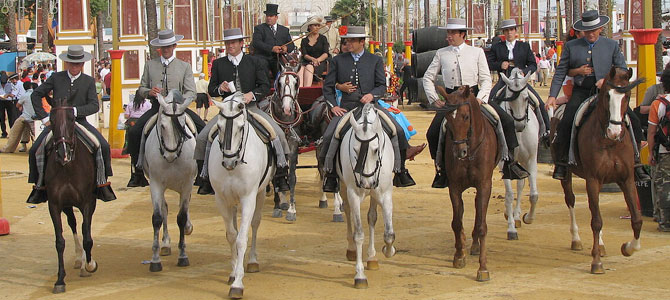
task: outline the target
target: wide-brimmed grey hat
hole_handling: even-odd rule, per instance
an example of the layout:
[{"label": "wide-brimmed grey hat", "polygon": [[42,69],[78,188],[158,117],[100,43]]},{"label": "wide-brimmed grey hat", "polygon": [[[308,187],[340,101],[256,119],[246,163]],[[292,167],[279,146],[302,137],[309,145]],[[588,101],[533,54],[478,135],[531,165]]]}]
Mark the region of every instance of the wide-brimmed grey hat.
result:
[{"label": "wide-brimmed grey hat", "polygon": [[446,27],[439,27],[440,29],[453,30],[473,30],[473,28],[469,27],[467,27],[467,24],[465,19],[455,18],[448,18]]},{"label": "wide-brimmed grey hat", "polygon": [[325,27],[325,19],[320,16],[311,16],[300,28],[301,32],[309,32],[309,26],[311,25],[315,25],[317,24],[322,26],[319,31],[320,34],[323,34],[328,31],[328,27]]},{"label": "wide-brimmed grey hat", "polygon": [[522,26],[517,24],[515,19],[506,19],[508,20],[503,20],[499,29],[502,30],[511,28],[515,28],[520,26]]},{"label": "wide-brimmed grey hat", "polygon": [[607,15],[599,15],[599,12],[596,10],[590,10],[583,13],[581,20],[574,23],[573,27],[575,30],[584,31],[594,30],[599,28],[609,23],[610,19]]},{"label": "wide-brimmed grey hat", "polygon": [[279,14],[278,9],[279,4],[275,4],[267,3],[266,6],[266,10],[263,12],[265,15],[274,16]]},{"label": "wide-brimmed grey hat", "polygon": [[163,30],[158,33],[158,38],[156,38],[150,41],[150,45],[153,46],[159,47],[168,46],[175,44],[182,40],[185,37],[182,35],[175,35],[174,31],[170,29],[165,29],[167,30]]},{"label": "wide-brimmed grey hat", "polygon": [[80,63],[88,61],[92,59],[92,55],[84,50],[83,46],[77,45],[69,45],[67,51],[67,52],[59,55],[59,58],[65,62]]},{"label": "wide-brimmed grey hat", "polygon": [[239,28],[234,28],[230,29],[225,29],[223,33],[224,36],[223,41],[236,40],[241,39],[248,38],[248,36],[244,36],[241,29]]},{"label": "wide-brimmed grey hat", "polygon": [[344,30],[340,28],[340,32],[344,31],[344,35],[340,35],[340,38],[366,38],[370,37],[366,34],[366,30],[364,26],[346,26]]}]

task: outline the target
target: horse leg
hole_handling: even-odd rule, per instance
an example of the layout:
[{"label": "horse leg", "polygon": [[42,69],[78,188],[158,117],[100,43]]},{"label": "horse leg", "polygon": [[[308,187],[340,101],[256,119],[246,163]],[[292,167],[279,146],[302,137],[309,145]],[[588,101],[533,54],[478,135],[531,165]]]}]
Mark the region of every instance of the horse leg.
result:
[{"label": "horse leg", "polygon": [[295,196],[296,174],[296,167],[298,163],[298,150],[296,144],[295,147],[291,147],[292,151],[289,155],[289,176],[290,196],[290,200],[288,210],[286,216],[286,221],[296,221],[296,211]]},{"label": "horse leg", "polygon": [[486,246],[487,224],[486,217],[491,191],[491,182],[489,177],[489,180],[485,182],[479,187],[477,189],[477,193],[475,198],[476,216],[476,223],[478,235],[477,237],[480,243],[479,261],[480,265],[477,274],[477,281],[486,281],[490,280],[490,275],[487,268],[487,256]]},{"label": "horse leg", "polygon": [[234,272],[234,280],[229,291],[229,298],[238,299],[242,297],[244,288],[243,281],[244,275],[244,259],[248,242],[248,234],[251,222],[256,209],[256,198],[254,194],[250,194],[240,197],[241,215],[238,234],[235,241],[237,253],[237,257]]},{"label": "horse leg", "polygon": [[164,222],[164,216],[162,213],[163,192],[158,188],[157,183],[150,186],[151,191],[152,195],[153,211],[152,218],[153,232],[153,240],[152,249],[153,253],[152,258],[150,265],[150,272],[157,272],[162,271],[162,266],[160,257],[159,252],[161,249],[159,241],[160,235],[160,229]]},{"label": "horse leg", "polygon": [[343,201],[343,208],[347,226],[347,244],[346,257],[348,261],[356,261],[356,248],[353,237],[352,216],[350,211],[350,207],[348,199],[344,198]]},{"label": "horse leg", "polygon": [[[461,196],[462,191],[458,191],[454,188],[450,188],[449,190],[451,202],[452,202],[453,217],[451,225],[454,233],[455,239],[455,245],[456,251],[454,255],[453,264],[454,268],[464,268],[466,263],[466,258],[464,253],[465,247],[465,234],[463,228],[462,219],[464,211],[463,206],[463,202]],[[479,241],[473,240],[473,247]]]},{"label": "horse leg", "polygon": [[168,206],[167,201],[164,197],[164,190],[162,194],[162,202],[161,211],[163,223],[163,237],[161,243],[160,256],[167,256],[171,255],[171,246],[170,248],[171,240],[168,231]]},{"label": "horse leg", "polygon": [[274,205],[272,217],[274,218],[278,218],[282,217],[283,212],[280,206],[281,198],[280,200],[280,195],[281,193],[277,191],[274,192],[274,197],[273,202],[274,200]]},{"label": "horse leg", "polygon": [[521,219],[521,207],[523,191],[525,186],[525,179],[516,180],[517,185],[516,194],[514,213],[514,219],[515,227],[517,228],[521,227],[522,224]]},{"label": "horse leg", "polygon": [[635,251],[639,251],[641,247],[640,242],[640,232],[642,224],[642,221],[639,209],[638,210],[636,199],[637,194],[633,176],[629,176],[628,180],[622,184],[619,185],[624,194],[624,197],[630,213],[631,215],[631,224],[633,231],[634,239],[630,241],[623,244],[621,248],[621,251],[624,256],[631,256]]},{"label": "horse leg", "polygon": [[63,207],[63,211],[67,217],[68,224],[72,230],[75,247],[75,260],[74,269],[81,269],[83,265],[82,262],[85,261],[84,253],[82,245],[77,233],[76,222],[76,218],[73,211],[73,207]]},{"label": "horse leg", "polygon": [[226,230],[226,238],[228,242],[231,249],[231,261],[232,269],[228,280],[228,284],[232,284],[235,279],[235,269],[237,262],[237,254],[236,241],[238,233],[237,229],[236,212],[236,207],[227,205],[226,204],[220,194],[216,194],[215,196],[218,209],[223,218]]},{"label": "horse leg", "polygon": [[367,216],[368,225],[369,229],[369,239],[367,264],[366,269],[371,270],[378,270],[379,266],[378,261],[376,257],[376,252],[374,239],[375,227],[377,219],[377,197],[373,198],[371,194],[370,204]]},{"label": "horse leg", "polygon": [[570,230],[572,238],[571,241],[571,250],[577,251],[581,251],[583,248],[579,233],[576,217],[575,208],[575,198],[572,187],[572,174],[568,172],[565,179],[561,181],[561,183],[564,193],[564,199],[567,206],[569,210],[571,225],[570,226]]},{"label": "horse leg", "polygon": [[[328,208],[327,195],[325,192],[322,192],[321,195],[321,197],[319,201],[318,207],[321,208]],[[321,181],[322,183],[323,179],[320,175]]]},{"label": "horse leg", "polygon": [[349,213],[354,230],[353,235],[353,239],[356,249],[356,263],[355,268],[356,274],[354,278],[354,287],[360,289],[368,287],[367,278],[364,273],[364,266],[362,260],[362,252],[364,237],[360,212],[360,204],[363,199],[364,198],[352,191],[347,191],[347,196],[349,204]]},{"label": "horse leg", "polygon": [[587,190],[589,207],[591,212],[591,227],[593,235],[593,245],[591,253],[593,260],[591,266],[591,274],[604,274],[604,269],[601,260],[600,249],[599,245],[600,235],[602,228],[602,220],[599,207],[599,192],[602,186],[600,182],[594,179],[590,178],[586,180],[586,188]]},{"label": "horse leg", "polygon": [[189,185],[188,190],[184,189],[182,191],[180,194],[180,206],[179,211],[177,217],[177,223],[179,227],[180,234],[179,245],[178,244],[179,249],[178,266],[181,267],[189,266],[190,265],[188,257],[186,253],[185,237],[187,229],[188,221],[188,215],[190,200],[190,195],[191,185],[189,180]]},{"label": "horse leg", "polygon": [[262,209],[264,202],[265,197],[260,192],[256,196],[256,207],[254,211],[253,217],[251,221],[252,235],[252,240],[246,272],[251,273],[255,273],[260,271],[260,270],[257,258],[256,242],[257,236],[257,231],[259,227],[261,221],[262,215]]},{"label": "horse leg", "polygon": [[[508,224],[507,235],[507,240],[518,240],[518,235],[514,219],[512,216],[514,215],[513,203],[514,199],[514,191],[512,187],[512,181],[509,179],[504,179],[505,189],[506,190],[505,197],[505,214],[504,214]],[[474,231],[473,233],[473,241],[475,240]]]},{"label": "horse leg", "polygon": [[523,215],[522,221],[527,224],[532,224],[535,218],[535,210],[539,195],[537,187],[537,164],[536,159],[533,159],[529,165],[528,172],[529,170],[529,176],[528,178],[530,190],[530,197],[529,195],[530,207],[529,212]]},{"label": "horse leg", "polygon": [[387,258],[394,256],[396,252],[396,250],[393,244],[395,240],[395,232],[394,232],[392,219],[393,211],[392,192],[388,191],[381,199],[382,212],[384,220],[385,229],[384,234],[384,240],[385,244],[382,249],[382,251]]},{"label": "horse leg", "polygon": [[61,209],[53,202],[49,201],[49,210],[51,218],[53,223],[55,234],[55,244],[58,256],[58,278],[55,284],[53,289],[53,293],[61,293],[65,292],[65,284],[64,279],[66,274],[64,266],[64,262],[63,255],[65,247],[65,241],[62,234],[62,230]]},{"label": "horse leg", "polygon": [[96,204],[96,200],[92,198],[91,204],[83,207],[82,212],[83,218],[82,225],[83,245],[83,249],[85,253],[86,257],[86,262],[80,272],[80,277],[87,277],[92,275],[90,274],[97,271],[98,267],[97,263],[94,259],[93,261],[91,252],[93,244],[91,233],[91,226],[93,214],[95,210]]},{"label": "horse leg", "polygon": [[[339,192],[338,193],[334,193],[334,203],[333,222],[343,222],[342,209],[342,202],[343,202]],[[325,196],[325,192],[324,194],[324,198]]]}]

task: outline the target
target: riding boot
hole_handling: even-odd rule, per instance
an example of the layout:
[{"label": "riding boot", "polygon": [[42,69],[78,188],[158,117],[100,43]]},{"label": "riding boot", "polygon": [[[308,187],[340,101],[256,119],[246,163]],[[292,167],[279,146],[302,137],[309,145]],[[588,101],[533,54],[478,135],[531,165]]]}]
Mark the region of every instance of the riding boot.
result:
[{"label": "riding boot", "polygon": [[33,186],[33,188],[26,202],[28,203],[35,204],[39,204],[47,201],[47,195],[45,187],[41,187]]},{"label": "riding boot", "polygon": [[193,185],[196,186],[201,186],[202,184],[202,180],[200,176],[201,172],[202,174],[202,169],[204,164],[204,160],[196,160],[197,166],[197,172],[195,180]]},{"label": "riding boot", "polygon": [[215,193],[208,178],[199,178],[200,187],[198,189],[197,194],[202,195],[214,195]]},{"label": "riding boot", "polygon": [[144,187],[149,185],[149,183],[145,178],[143,170],[136,168],[137,158],[131,156],[131,177],[127,185],[127,187]]},{"label": "riding boot", "polygon": [[97,196],[96,195],[97,198],[106,202],[111,201],[117,199],[111,187],[111,181],[106,183],[98,186],[96,190]]},{"label": "riding boot", "polygon": [[431,187],[434,188],[447,188],[449,183],[447,175],[444,169],[444,168],[436,166],[436,174],[435,176]]},{"label": "riding boot", "polygon": [[279,192],[285,192],[290,190],[290,186],[288,182],[288,172],[289,174],[288,166],[284,166],[286,167],[277,167],[273,180],[273,185],[277,188]]},{"label": "riding boot", "polygon": [[333,171],[326,173],[324,180],[324,182],[322,188],[323,192],[331,193],[335,193],[339,192],[339,179],[337,174],[335,170],[331,170]]},{"label": "riding boot", "polygon": [[413,179],[406,168],[405,163],[407,155],[407,149],[404,151],[401,150],[401,162],[400,171],[395,174],[393,180],[393,185],[397,187],[407,187],[411,186],[416,185],[415,181]]},{"label": "riding boot", "polygon": [[523,179],[529,176],[529,173],[515,160],[505,161],[503,167],[503,175],[502,179],[507,179],[516,180]]}]

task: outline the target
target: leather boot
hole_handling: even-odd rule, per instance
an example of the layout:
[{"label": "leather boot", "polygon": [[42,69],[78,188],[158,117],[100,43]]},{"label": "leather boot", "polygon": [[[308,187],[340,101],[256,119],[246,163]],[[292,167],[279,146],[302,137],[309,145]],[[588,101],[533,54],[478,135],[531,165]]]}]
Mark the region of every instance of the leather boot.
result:
[{"label": "leather boot", "polygon": [[529,173],[516,161],[505,161],[504,165],[503,166],[503,175],[502,179],[507,179],[516,180],[523,179],[529,176]]},{"label": "leather boot", "polygon": [[143,172],[144,171],[135,169],[135,171],[131,174],[131,178],[127,185],[127,187],[144,187],[149,185],[149,183],[145,177]]},{"label": "leather boot", "polygon": [[567,175],[568,169],[567,163],[563,162],[556,162],[552,176],[553,179],[561,180],[565,179]]},{"label": "leather boot", "polygon": [[[400,172],[396,173],[393,180],[393,185],[397,187],[407,187],[412,186],[417,184],[415,182],[409,173],[405,166],[406,158],[407,160],[408,155],[407,155],[410,149],[406,149],[405,151],[401,151],[400,156],[401,161]],[[422,148],[419,152],[423,150]],[[425,148],[425,144],[423,147]],[[417,153],[413,153],[416,155]],[[417,146],[420,147],[422,146]]]},{"label": "leather boot", "polygon": [[111,201],[117,199],[111,187],[111,182],[107,182],[106,184],[100,185],[97,188],[97,199],[103,200],[105,202]]},{"label": "leather boot", "polygon": [[45,187],[41,187],[33,186],[33,188],[26,202],[28,203],[35,204],[39,204],[47,201],[47,196]]},{"label": "leather boot", "polygon": [[200,186],[198,189],[197,194],[202,195],[214,195],[215,193],[208,178],[202,178],[198,177],[200,182]]},{"label": "leather boot", "polygon": [[335,193],[339,192],[339,179],[337,174],[334,170],[326,174],[322,188],[323,192],[331,193]]},{"label": "leather boot", "polygon": [[448,187],[448,178],[445,171],[443,170],[436,170],[436,174],[435,176],[432,184],[432,188],[444,188]]},{"label": "leather boot", "polygon": [[415,160],[413,159],[424,150],[427,144],[425,143],[422,144],[418,146],[410,146],[406,151],[407,155],[407,159],[411,160]]},{"label": "leather boot", "polygon": [[275,175],[273,181],[273,185],[277,188],[279,192],[285,192],[290,190],[290,186],[288,182],[288,167],[278,167],[275,173]]},{"label": "leather boot", "polygon": [[202,179],[203,180],[200,176],[201,172],[202,174],[202,169],[204,164],[204,160],[196,160],[197,166],[197,171],[196,178],[194,181],[194,186],[201,186],[203,183]]}]

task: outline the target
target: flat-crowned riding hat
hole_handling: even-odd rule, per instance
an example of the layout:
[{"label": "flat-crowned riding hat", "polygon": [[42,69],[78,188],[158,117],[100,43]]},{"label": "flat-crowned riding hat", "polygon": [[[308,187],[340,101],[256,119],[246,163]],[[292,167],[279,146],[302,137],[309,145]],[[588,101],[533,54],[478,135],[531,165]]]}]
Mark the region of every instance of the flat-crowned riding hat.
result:
[{"label": "flat-crowned riding hat", "polygon": [[466,30],[471,30],[474,28],[468,27],[465,19],[455,18],[448,18],[446,27],[439,27],[440,29],[453,30],[463,30],[468,31]]},{"label": "flat-crowned riding hat", "polygon": [[583,13],[581,20],[574,23],[573,27],[575,30],[584,31],[594,30],[599,28],[607,24],[610,20],[609,16],[603,15],[599,15],[598,10],[590,10]]},{"label": "flat-crowned riding hat", "polygon": [[67,51],[67,52],[59,55],[60,59],[66,62],[77,63],[82,63],[88,61],[92,59],[92,55],[84,50],[83,46],[79,45],[69,45]]},{"label": "flat-crowned riding hat", "polygon": [[8,78],[8,80],[18,79],[19,78],[19,74],[17,73],[15,73],[11,75]]},{"label": "flat-crowned riding hat", "polygon": [[247,38],[249,36],[244,36],[241,29],[239,28],[232,28],[230,29],[225,29],[223,33],[224,36],[223,41],[235,40]]},{"label": "flat-crowned riding hat", "polygon": [[263,13],[266,15],[270,16],[274,16],[279,14],[278,9],[279,4],[275,4],[267,3],[266,5],[266,9]]},{"label": "flat-crowned riding hat", "polygon": [[177,43],[185,37],[182,35],[175,35],[174,31],[170,29],[166,29],[158,32],[158,37],[150,41],[150,45],[152,46],[161,47],[166,46],[170,46]]},{"label": "flat-crowned riding hat", "polygon": [[309,26],[312,25],[319,25],[323,26],[319,29],[319,33],[322,34],[328,31],[328,27],[325,27],[325,19],[319,16],[312,16],[300,27],[301,32],[308,32],[309,30]]},{"label": "flat-crowned riding hat", "polygon": [[340,38],[366,38],[370,37],[366,34],[365,26],[350,26],[344,27],[343,25],[340,29]]},{"label": "flat-crowned riding hat", "polygon": [[517,24],[515,19],[506,19],[508,20],[503,20],[499,29],[502,30],[511,28],[515,28],[519,26],[521,26]]},{"label": "flat-crowned riding hat", "polygon": [[329,15],[325,15],[327,16],[324,16],[325,22],[333,22],[334,20],[335,19],[331,16]]}]

